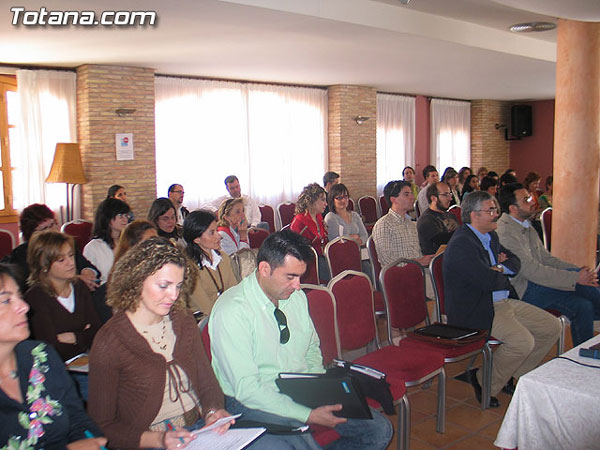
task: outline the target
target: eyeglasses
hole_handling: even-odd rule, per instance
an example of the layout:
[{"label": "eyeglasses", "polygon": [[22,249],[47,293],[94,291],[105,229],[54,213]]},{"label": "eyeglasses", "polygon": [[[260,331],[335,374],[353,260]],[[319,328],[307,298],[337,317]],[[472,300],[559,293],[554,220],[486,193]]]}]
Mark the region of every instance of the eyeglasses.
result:
[{"label": "eyeglasses", "polygon": [[528,196],[523,198],[522,201],[526,203],[528,203],[532,201],[532,196],[530,195]]},{"label": "eyeglasses", "polygon": [[438,193],[438,198],[439,196],[446,197],[450,197],[451,195],[451,193],[449,192],[445,192],[447,193]]},{"label": "eyeglasses", "polygon": [[115,216],[115,217],[121,219],[127,218],[129,217],[127,213],[120,213]]},{"label": "eyeglasses", "polygon": [[498,208],[496,207],[491,207],[491,208],[484,210],[480,210],[476,212],[482,212],[487,213],[491,216],[493,216],[498,214]]},{"label": "eyeglasses", "polygon": [[36,228],[35,232],[36,231],[43,231],[47,230],[52,229],[57,226],[57,222],[55,221],[53,221],[38,229]]},{"label": "eyeglasses", "polygon": [[287,325],[287,319],[284,313],[277,307],[274,311],[274,315],[278,325],[280,334],[280,343],[285,344],[289,341],[290,333],[289,329]]},{"label": "eyeglasses", "polygon": [[183,195],[186,193],[182,190],[175,190],[171,192],[176,193],[178,193]]},{"label": "eyeglasses", "polygon": [[345,200],[349,198],[349,196],[344,194],[345,195],[340,195],[335,197],[335,201],[336,200],[340,201]]}]

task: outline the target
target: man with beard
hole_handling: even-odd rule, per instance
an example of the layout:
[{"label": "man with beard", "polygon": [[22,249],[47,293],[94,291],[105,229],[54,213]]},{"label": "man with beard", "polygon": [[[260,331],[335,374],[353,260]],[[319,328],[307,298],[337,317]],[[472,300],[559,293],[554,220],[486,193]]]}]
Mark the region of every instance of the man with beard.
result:
[{"label": "man with beard", "polygon": [[521,183],[514,183],[503,186],[500,190],[499,201],[503,214],[498,222],[498,234],[501,244],[517,255],[521,261],[521,270],[511,281],[519,297],[524,301],[544,309],[556,309],[571,320],[571,330],[574,347],[593,337],[593,321],[600,318],[600,294],[597,275],[593,270],[587,267],[579,267],[552,256],[544,247],[529,220],[533,212],[533,204],[529,193]]},{"label": "man with beard", "polygon": [[429,186],[426,193],[429,203],[429,207],[419,218],[417,222],[417,228],[420,246],[423,254],[435,254],[440,246],[448,243],[452,235],[459,225],[455,217],[447,211],[452,199],[452,195],[448,184],[440,181]]},{"label": "man with beard", "polygon": [[[558,339],[561,328],[558,319],[541,309],[521,301],[509,298],[510,284],[509,277],[519,273],[521,265],[517,256],[501,245],[495,230],[497,226],[498,210],[496,200],[487,192],[475,191],[465,198],[461,206],[463,225],[453,235],[444,254],[443,271],[446,311],[449,325],[485,330],[490,330],[490,334],[503,342],[495,352],[492,370],[490,406],[496,407],[500,404],[495,396],[512,377],[518,378],[536,367]],[[481,378],[479,370],[475,369],[468,372],[469,379],[474,389],[477,400],[481,400]]]},{"label": "man with beard", "polygon": [[[289,397],[279,392],[275,382],[281,372],[323,373],[324,369],[319,340],[309,314],[306,295],[300,288],[300,278],[306,269],[306,263],[313,255],[307,240],[292,231],[286,230],[271,234],[263,243],[257,257],[258,265],[256,271],[220,296],[212,310],[208,326],[211,340],[212,367],[225,395],[227,411],[233,414],[242,413],[245,420],[296,427],[306,424],[317,424],[333,428],[342,437],[329,445],[330,449],[358,449],[385,450],[393,433],[391,423],[380,413],[371,409],[373,420],[348,419],[337,417],[334,413],[343,407],[339,404],[322,406],[312,409],[295,402]],[[320,448],[309,433],[284,435],[265,434],[248,449],[306,450]]]}]

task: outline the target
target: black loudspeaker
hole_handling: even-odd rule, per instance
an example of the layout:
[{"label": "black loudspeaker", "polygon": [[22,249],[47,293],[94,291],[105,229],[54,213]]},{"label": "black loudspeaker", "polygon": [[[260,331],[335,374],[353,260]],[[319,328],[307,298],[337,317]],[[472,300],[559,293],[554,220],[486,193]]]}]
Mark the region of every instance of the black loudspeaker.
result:
[{"label": "black loudspeaker", "polygon": [[532,135],[532,107],[529,105],[514,105],[511,109],[511,134],[516,137],[524,137]]}]

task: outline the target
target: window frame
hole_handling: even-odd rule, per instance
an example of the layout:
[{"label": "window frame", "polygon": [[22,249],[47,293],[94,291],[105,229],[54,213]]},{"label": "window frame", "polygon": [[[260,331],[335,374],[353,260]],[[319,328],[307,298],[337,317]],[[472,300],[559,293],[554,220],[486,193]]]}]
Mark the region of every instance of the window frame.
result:
[{"label": "window frame", "polygon": [[9,91],[17,92],[17,81],[16,76],[6,75],[0,75],[0,144],[1,150],[0,155],[2,164],[0,168],[0,173],[2,173],[2,177],[5,208],[0,210],[0,223],[12,223],[18,221],[18,213],[13,207],[12,174],[13,168],[10,159],[10,146],[9,129],[15,128],[15,125],[9,125],[8,120],[8,109],[6,92]]}]

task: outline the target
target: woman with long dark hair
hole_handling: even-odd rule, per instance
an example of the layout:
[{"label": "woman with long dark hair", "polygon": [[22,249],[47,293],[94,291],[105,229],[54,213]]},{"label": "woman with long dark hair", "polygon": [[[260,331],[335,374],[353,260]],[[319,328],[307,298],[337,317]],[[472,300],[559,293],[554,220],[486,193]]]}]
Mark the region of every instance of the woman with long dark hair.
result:
[{"label": "woman with long dark hair", "polygon": [[156,226],[159,236],[168,239],[177,244],[183,244],[181,233],[181,228],[177,224],[176,210],[170,199],[162,197],[154,200],[148,212],[147,219]]}]

